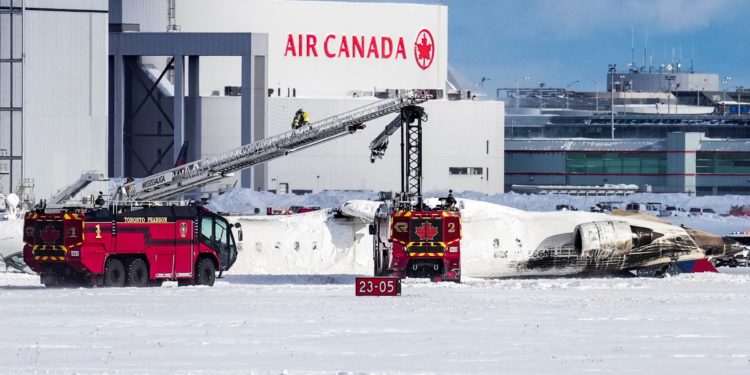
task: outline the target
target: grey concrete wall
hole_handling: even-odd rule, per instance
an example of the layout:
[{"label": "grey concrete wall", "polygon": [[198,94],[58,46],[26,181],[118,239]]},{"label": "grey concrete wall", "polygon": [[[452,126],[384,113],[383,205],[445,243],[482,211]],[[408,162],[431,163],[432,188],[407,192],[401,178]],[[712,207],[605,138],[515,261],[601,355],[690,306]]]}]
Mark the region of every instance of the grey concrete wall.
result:
[{"label": "grey concrete wall", "polygon": [[696,152],[700,147],[700,143],[704,133],[688,133],[674,132],[668,134],[666,142],[667,154],[667,184],[671,191],[695,193],[696,189]]},{"label": "grey concrete wall", "polygon": [[[464,102],[434,101],[424,105],[429,117],[423,129],[424,155],[424,191],[453,189],[459,191],[468,190],[494,194],[502,192],[504,184],[504,146],[502,129],[503,111],[501,102]],[[384,159],[371,164],[369,160],[369,144],[396,115],[392,115],[368,123],[365,130],[267,163],[264,169],[255,168],[256,183],[275,191],[280,183],[288,183],[290,190],[352,189],[357,190],[400,190],[399,141],[398,133],[392,139]],[[219,153],[240,146],[239,113],[239,97],[204,97],[202,110],[204,131],[202,149],[204,157]],[[295,110],[302,108],[310,114],[313,121],[372,103],[374,99],[326,99],[270,98],[266,135],[270,136],[289,130]],[[448,175],[448,167],[483,167],[483,175]],[[223,184],[234,184],[231,179]]]}]

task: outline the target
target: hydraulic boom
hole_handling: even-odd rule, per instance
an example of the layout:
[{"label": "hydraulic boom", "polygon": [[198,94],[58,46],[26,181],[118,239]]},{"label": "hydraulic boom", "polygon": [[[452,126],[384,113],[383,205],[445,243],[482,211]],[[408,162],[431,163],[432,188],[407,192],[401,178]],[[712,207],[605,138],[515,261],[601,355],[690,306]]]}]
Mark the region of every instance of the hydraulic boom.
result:
[{"label": "hydraulic boom", "polygon": [[410,91],[397,97],[386,99],[312,123],[307,126],[248,144],[222,154],[193,162],[150,176],[130,182],[122,186],[120,190],[126,195],[116,199],[135,200],[140,201],[165,199],[208,184],[228,176],[232,173],[297,151],[353,133],[364,128],[364,123],[400,111],[405,107],[425,102],[429,99],[428,94],[417,91]]}]

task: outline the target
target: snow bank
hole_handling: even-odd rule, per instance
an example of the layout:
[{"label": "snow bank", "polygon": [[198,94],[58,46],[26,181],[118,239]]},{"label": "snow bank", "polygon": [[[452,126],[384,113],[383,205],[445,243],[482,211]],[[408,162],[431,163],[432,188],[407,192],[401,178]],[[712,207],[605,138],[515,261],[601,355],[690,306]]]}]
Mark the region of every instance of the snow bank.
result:
[{"label": "snow bank", "polygon": [[267,206],[276,209],[288,208],[292,206],[315,206],[323,208],[332,208],[339,207],[348,201],[354,199],[368,200],[377,198],[377,193],[370,191],[336,191],[328,190],[313,194],[298,195],[294,194],[276,194],[268,192],[257,192],[250,189],[236,188],[229,191],[212,199],[207,207],[213,211],[226,212],[236,214],[249,215],[254,213],[254,209],[258,207],[260,214],[265,214]]},{"label": "snow bank", "polygon": [[[571,205],[583,211],[587,211],[598,202],[607,201],[640,202],[660,202],[666,205],[677,205],[685,208],[694,207],[711,207],[719,213],[727,213],[732,205],[748,204],[749,197],[736,195],[712,196],[696,196],[685,194],[670,194],[640,193],[625,197],[596,197],[557,195],[533,195],[513,193],[490,195],[473,192],[454,193],[457,198],[461,198],[492,203],[527,211],[554,211],[557,204]],[[223,212],[250,215],[256,207],[260,209],[261,214],[265,214],[265,207],[286,208],[293,205],[316,206],[324,208],[338,208],[351,200],[372,200],[377,198],[377,193],[370,191],[325,191],[318,193],[302,195],[286,194],[276,194],[265,192],[255,192],[250,189],[242,189],[238,188],[212,199],[209,208]],[[721,235],[726,235],[734,231],[750,230],[750,218],[717,217],[693,219],[676,219],[672,222]],[[364,213],[374,211],[373,207],[367,206],[355,207],[350,204],[345,209],[348,215],[365,218]],[[447,191],[426,192],[425,197],[438,197],[447,195]],[[377,201],[371,204],[377,208]]]}]

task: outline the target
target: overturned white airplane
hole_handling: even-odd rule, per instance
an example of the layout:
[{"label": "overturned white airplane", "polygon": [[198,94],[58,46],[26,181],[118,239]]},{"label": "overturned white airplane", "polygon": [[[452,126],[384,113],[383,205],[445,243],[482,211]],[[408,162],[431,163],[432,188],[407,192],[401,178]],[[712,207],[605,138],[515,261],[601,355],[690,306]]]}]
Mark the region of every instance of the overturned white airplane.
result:
[{"label": "overturned white airplane", "polygon": [[23,219],[0,220],[0,259],[5,265],[6,270],[14,270],[29,273],[33,273],[23,260],[23,256],[22,252],[23,248],[22,234],[23,224]]},{"label": "overturned white airplane", "polygon": [[[461,267],[463,276],[486,278],[530,276],[559,276],[589,273],[634,274],[645,276],[657,276],[668,273],[716,271],[708,261],[711,257],[739,252],[743,249],[733,241],[718,236],[682,228],[645,215],[623,216],[582,212],[530,212],[478,201],[463,200],[462,223]],[[319,212],[281,217],[265,216],[229,218],[241,222],[247,233],[233,273],[302,274],[373,274],[373,238],[368,229],[381,202],[365,201],[351,201],[335,212]]]}]

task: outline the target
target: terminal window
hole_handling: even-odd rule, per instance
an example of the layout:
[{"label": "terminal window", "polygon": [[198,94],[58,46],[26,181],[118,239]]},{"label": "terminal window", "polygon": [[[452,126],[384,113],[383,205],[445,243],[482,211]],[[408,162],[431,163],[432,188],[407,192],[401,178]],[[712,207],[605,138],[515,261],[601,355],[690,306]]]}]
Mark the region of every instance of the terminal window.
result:
[{"label": "terminal window", "polygon": [[449,175],[483,175],[483,168],[481,167],[449,167]]},{"label": "terminal window", "polygon": [[750,173],[750,153],[744,152],[698,152],[696,158],[696,173],[703,173],[720,174],[725,173]]},{"label": "terminal window", "polygon": [[566,154],[566,173],[595,174],[661,174],[666,173],[666,154],[654,153],[629,153],[607,152],[570,152]]}]

